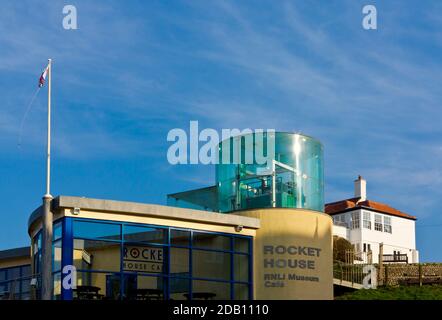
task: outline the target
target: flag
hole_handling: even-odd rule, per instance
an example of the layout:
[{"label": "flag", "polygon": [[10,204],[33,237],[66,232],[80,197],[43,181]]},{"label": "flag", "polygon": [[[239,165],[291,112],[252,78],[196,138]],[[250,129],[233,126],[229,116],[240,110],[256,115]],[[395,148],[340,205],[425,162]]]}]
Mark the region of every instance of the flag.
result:
[{"label": "flag", "polygon": [[46,79],[49,67],[49,63],[42,73],[39,79],[39,85],[37,85],[41,88],[44,84],[45,80]]}]

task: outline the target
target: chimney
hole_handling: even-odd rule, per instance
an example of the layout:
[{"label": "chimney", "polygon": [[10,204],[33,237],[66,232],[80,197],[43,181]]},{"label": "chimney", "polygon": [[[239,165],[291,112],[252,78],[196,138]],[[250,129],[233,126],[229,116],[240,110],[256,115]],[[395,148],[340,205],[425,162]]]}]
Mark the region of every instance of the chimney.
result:
[{"label": "chimney", "polygon": [[366,196],[366,180],[364,179],[359,175],[357,180],[354,181],[354,196],[357,198],[361,198],[360,201],[364,201],[367,199]]}]

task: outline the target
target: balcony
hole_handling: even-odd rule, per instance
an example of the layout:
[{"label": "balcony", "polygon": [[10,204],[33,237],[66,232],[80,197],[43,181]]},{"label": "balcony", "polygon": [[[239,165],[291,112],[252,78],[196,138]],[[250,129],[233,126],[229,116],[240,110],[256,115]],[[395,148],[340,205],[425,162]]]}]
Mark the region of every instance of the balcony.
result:
[{"label": "balcony", "polygon": [[395,254],[384,254],[383,257],[382,261],[385,263],[408,263],[408,255],[406,254],[401,254],[397,253]]}]

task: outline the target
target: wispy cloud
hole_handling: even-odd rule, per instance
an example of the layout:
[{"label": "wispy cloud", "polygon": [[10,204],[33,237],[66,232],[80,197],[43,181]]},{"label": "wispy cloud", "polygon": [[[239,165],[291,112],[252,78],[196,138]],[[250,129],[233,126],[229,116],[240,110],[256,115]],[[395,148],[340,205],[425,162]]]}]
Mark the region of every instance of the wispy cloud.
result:
[{"label": "wispy cloud", "polygon": [[[343,15],[320,10],[317,17],[303,14],[292,2],[287,2],[278,9],[270,10],[273,23],[265,24],[257,17],[262,17],[262,11],[236,2],[216,2],[217,6],[208,12],[208,20],[200,20],[187,26],[190,31],[201,30],[205,31],[206,47],[197,51],[197,57],[224,66],[232,77],[231,81],[243,85],[243,81],[249,81],[246,88],[253,87],[254,96],[219,95],[207,90],[200,93],[202,103],[195,103],[190,112],[227,127],[241,123],[271,124],[282,130],[301,130],[317,136],[324,141],[326,149],[328,181],[340,181],[340,187],[329,189],[328,200],[334,200],[346,193],[351,196],[351,180],[358,173],[365,174],[382,193],[374,190],[372,194],[423,217],[430,215],[438,201],[427,200],[423,206],[421,201],[428,196],[436,199],[440,197],[440,160],[434,147],[441,148],[441,128],[438,124],[442,118],[440,103],[442,95],[438,85],[442,82],[441,63],[429,53],[419,52],[398,36],[403,34],[401,19],[392,6],[381,7],[383,20],[390,19],[399,23],[371,34],[360,27],[361,4],[347,2],[350,8],[345,10]],[[417,42],[424,42],[435,37],[440,20],[435,17],[433,28],[423,34],[415,32],[407,35]],[[343,191],[344,179],[349,182]],[[422,193],[423,187],[433,185]]]},{"label": "wispy cloud", "polygon": [[[166,164],[166,132],[175,127],[187,128],[189,120],[199,120],[201,126],[217,128],[270,128],[289,131],[300,131],[319,138],[325,145],[327,200],[331,201],[352,195],[352,182],[358,173],[368,178],[369,197],[382,200],[424,219],[438,217],[438,201],[442,196],[441,166],[442,154],[441,63],[442,23],[440,2],[431,1],[421,5],[402,1],[375,1],[379,14],[379,30],[372,32],[361,29],[363,1],[343,1],[259,1],[259,5],[235,1],[189,2],[103,2],[77,1],[79,31],[62,30],[62,1],[39,3],[35,1],[5,2],[0,13],[0,72],[11,76],[0,78],[1,107],[0,112],[0,155],[15,154],[18,129],[25,107],[47,58],[54,57],[54,153],[67,161],[145,157],[149,175],[168,176],[170,192],[177,186],[171,181],[187,181],[196,186],[204,183],[208,170],[183,170]],[[26,123],[22,151],[31,158],[43,150],[45,125],[45,99],[42,93]]]}]

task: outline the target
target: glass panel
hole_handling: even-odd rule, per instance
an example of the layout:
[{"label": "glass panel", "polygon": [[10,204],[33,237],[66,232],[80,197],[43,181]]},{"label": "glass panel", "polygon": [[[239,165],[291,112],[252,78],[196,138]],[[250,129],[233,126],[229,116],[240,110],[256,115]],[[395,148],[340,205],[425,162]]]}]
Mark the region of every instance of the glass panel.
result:
[{"label": "glass panel", "polygon": [[40,273],[41,269],[41,252],[37,253],[34,257],[34,262],[35,272],[36,274]]},{"label": "glass panel", "polygon": [[0,283],[0,300],[3,299],[7,299],[9,298],[10,286],[10,282],[2,282],[4,283]]},{"label": "glass panel", "polygon": [[165,286],[163,277],[159,277],[136,275],[124,275],[125,283],[125,296],[130,300],[163,300],[165,295],[164,294],[164,290]]},{"label": "glass panel", "polygon": [[6,280],[6,270],[0,270],[0,282]]},{"label": "glass panel", "polygon": [[9,288],[9,292],[13,292],[12,298],[15,300],[19,300],[20,298],[20,280],[13,280],[15,281],[10,281]]},{"label": "glass panel", "polygon": [[53,268],[53,272],[59,271],[61,270],[61,266],[62,260],[61,262],[62,256],[62,244],[61,240],[57,240],[59,241],[54,242],[52,247]]},{"label": "glass panel", "polygon": [[210,187],[201,188],[194,190],[190,190],[173,194],[169,194],[167,197],[167,205],[172,206],[191,209],[210,211],[218,212],[217,205],[217,189],[214,185]]},{"label": "glass panel", "polygon": [[382,229],[382,216],[376,214],[375,217],[375,222],[374,226],[376,231],[382,231],[383,227]]},{"label": "glass panel", "polygon": [[61,279],[61,273],[57,273],[53,275],[53,280],[54,300],[61,300],[61,288],[62,284]]},{"label": "glass panel", "polygon": [[384,232],[391,233],[392,233],[391,218],[386,216],[384,216]]},{"label": "glass panel", "polygon": [[170,237],[171,245],[185,246],[189,246],[190,242],[190,231],[186,231],[182,230],[171,229],[170,232]]},{"label": "glass panel", "polygon": [[55,224],[54,223],[53,230],[53,241],[60,239],[61,239],[62,235],[62,224],[63,223],[59,222]]},{"label": "glass panel", "polygon": [[245,284],[234,284],[234,299],[237,300],[249,300],[249,285]]},{"label": "glass panel", "polygon": [[199,250],[192,250],[192,257],[193,277],[200,278],[215,279],[226,280],[230,280],[230,271],[231,267],[230,262],[231,261],[229,253],[218,252],[214,252]]},{"label": "glass panel", "polygon": [[12,292],[14,292],[14,299],[19,299],[20,297],[21,281],[16,279],[17,280],[11,281],[10,290]]},{"label": "glass panel", "polygon": [[22,293],[26,292],[30,292],[30,284],[31,278],[26,278],[21,281],[21,289]]},{"label": "glass panel", "polygon": [[74,300],[117,300],[121,298],[120,292],[121,278],[119,274],[107,273],[85,272],[77,272],[77,288],[73,290],[73,294]]},{"label": "glass panel", "polygon": [[97,270],[120,271],[120,243],[92,240],[74,239],[74,247],[73,258],[75,267],[79,270]]},{"label": "glass panel", "polygon": [[[216,183],[218,190],[218,208],[220,212],[228,212],[234,210],[261,207],[270,207],[273,200],[271,176],[275,173],[276,177],[275,193],[276,207],[302,208],[323,211],[324,204],[323,148],[320,142],[312,138],[298,134],[278,132],[277,133],[260,135],[254,134],[249,134],[224,140],[219,146],[219,157],[222,163],[216,166]],[[260,164],[255,155],[265,155],[271,160],[277,161],[275,171],[272,170],[271,163]],[[246,145],[254,146],[246,150]]]},{"label": "glass panel", "polygon": [[123,270],[126,271],[136,272],[151,273],[162,273],[164,269],[164,264],[165,250],[167,249],[159,246],[147,246],[143,244],[125,244],[123,252],[124,252],[123,259]]},{"label": "glass panel", "polygon": [[21,277],[20,272],[20,267],[15,267],[11,268],[8,268],[8,276],[7,274],[8,280],[12,280],[19,279]]},{"label": "glass panel", "polygon": [[360,227],[360,216],[359,212],[354,212],[354,214],[353,212],[351,216],[352,222],[352,229],[359,229]]},{"label": "glass panel", "polygon": [[237,281],[245,282],[249,282],[249,256],[245,255],[235,254],[234,257],[234,280]]},{"label": "glass panel", "polygon": [[29,265],[25,265],[27,266],[23,266],[22,269],[22,277],[32,276],[31,275],[31,266]]},{"label": "glass panel", "polygon": [[181,248],[175,248],[171,247],[170,250],[170,273],[173,275],[188,276],[189,274],[189,249]]},{"label": "glass panel", "polygon": [[192,283],[193,286],[192,291],[193,289],[192,295],[193,300],[207,300],[211,299],[218,300],[230,300],[230,283],[217,282],[205,281],[194,280]]},{"label": "glass panel", "polygon": [[238,252],[249,253],[250,248],[249,247],[250,240],[248,238],[244,238],[239,237],[235,238],[234,239],[234,251]]},{"label": "glass panel", "polygon": [[159,243],[164,244],[162,243],[167,243],[167,230],[165,229],[147,227],[133,226],[124,226],[124,240],[131,242],[140,242]]},{"label": "glass panel", "polygon": [[170,299],[175,300],[186,300],[187,298],[190,286],[190,279],[182,278],[177,278],[171,277],[173,278],[169,278],[170,286]]},{"label": "glass panel", "polygon": [[22,293],[21,296],[21,300],[30,300],[31,296],[30,298],[30,293]]},{"label": "glass panel", "polygon": [[35,254],[41,250],[41,232],[34,237],[33,242],[33,253]]},{"label": "glass panel", "polygon": [[217,234],[198,232],[193,232],[193,247],[212,249],[223,250],[231,250],[230,237],[225,236]]},{"label": "glass panel", "polygon": [[94,238],[104,240],[121,240],[121,230],[120,225],[114,224],[102,223],[79,221],[74,221],[73,227],[74,233],[74,238]]}]

